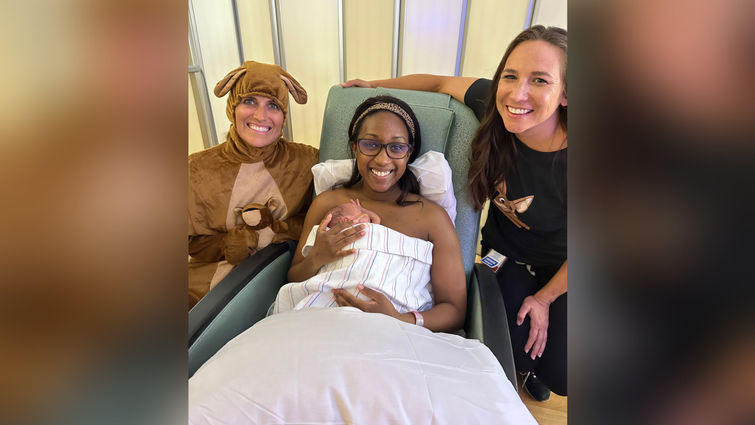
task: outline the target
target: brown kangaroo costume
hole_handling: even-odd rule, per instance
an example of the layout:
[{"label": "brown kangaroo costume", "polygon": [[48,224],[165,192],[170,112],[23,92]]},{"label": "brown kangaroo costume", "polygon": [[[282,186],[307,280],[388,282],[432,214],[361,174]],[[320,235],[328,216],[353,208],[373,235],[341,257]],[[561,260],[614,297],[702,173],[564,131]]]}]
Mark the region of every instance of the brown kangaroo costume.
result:
[{"label": "brown kangaroo costume", "polygon": [[[235,127],[235,109],[242,99],[251,96],[263,96],[275,101],[286,118],[289,92],[297,103],[304,104],[308,98],[306,92],[292,76],[278,66],[249,61],[232,71],[215,86],[214,93],[219,97],[229,93],[226,112],[231,122],[227,140],[222,144],[189,156],[188,238],[189,250],[189,309],[247,256],[273,242],[298,239],[306,212],[312,198],[313,182],[311,167],[318,162],[318,150],[310,146],[292,142],[281,137],[276,142],[261,148],[253,147],[240,138]],[[240,209],[251,203],[274,206],[271,210],[274,221],[282,221],[286,225],[255,230],[243,221]],[[226,254],[230,254],[233,263],[226,261]]]}]

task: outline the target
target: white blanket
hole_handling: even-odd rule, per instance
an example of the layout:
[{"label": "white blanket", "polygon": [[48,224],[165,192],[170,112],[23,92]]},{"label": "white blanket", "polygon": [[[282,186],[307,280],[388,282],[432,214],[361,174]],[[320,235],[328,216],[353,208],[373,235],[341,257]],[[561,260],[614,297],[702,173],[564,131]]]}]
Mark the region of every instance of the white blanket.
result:
[{"label": "white blanket", "polygon": [[492,353],[481,343],[450,334],[438,333],[379,314],[365,313],[350,307],[327,309],[304,309],[267,317],[229,342],[201,367],[189,381],[189,423],[196,425],[254,424],[502,424],[536,424]]},{"label": "white blanket", "polygon": [[[306,281],[289,283],[281,287],[271,310],[273,314],[296,309],[318,307],[322,308],[338,306],[331,292],[332,288],[344,288],[354,295],[365,300],[369,299],[356,289],[359,283],[385,294],[400,314],[413,310],[422,311],[431,308],[433,304],[432,287],[430,281],[433,243],[411,237],[381,225],[369,223],[364,225],[365,235],[343,249],[357,249],[357,254],[350,255],[323,266],[317,274]],[[318,226],[314,226],[302,251],[305,257],[314,242]]]}]

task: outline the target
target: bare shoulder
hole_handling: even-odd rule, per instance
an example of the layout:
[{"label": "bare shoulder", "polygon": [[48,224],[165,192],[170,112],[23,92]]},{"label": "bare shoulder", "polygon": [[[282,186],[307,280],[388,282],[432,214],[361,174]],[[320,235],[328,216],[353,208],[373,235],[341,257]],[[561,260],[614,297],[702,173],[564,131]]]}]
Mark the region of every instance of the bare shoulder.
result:
[{"label": "bare shoulder", "polygon": [[310,208],[322,209],[323,213],[335,206],[346,202],[350,199],[348,191],[342,188],[337,188],[335,189],[327,190],[318,195],[314,200]]},{"label": "bare shoulder", "polygon": [[419,219],[423,222],[442,222],[444,219],[450,222],[448,215],[444,209],[436,203],[420,195],[409,193],[404,199],[405,205],[401,207],[403,216],[408,219],[412,217]]},{"label": "bare shoulder", "polygon": [[440,206],[434,202],[418,195],[416,199],[406,199],[419,201],[418,207],[414,207],[413,221],[416,228],[426,235],[424,239],[434,242],[455,233],[453,224],[445,210]]},{"label": "bare shoulder", "polygon": [[447,212],[444,208],[432,201],[424,199],[424,203],[427,204],[428,216],[428,223],[431,227],[429,229],[429,240],[435,243],[443,241],[452,245],[458,246],[458,237],[454,225]]},{"label": "bare shoulder", "polygon": [[437,224],[445,223],[446,222],[452,226],[453,226],[446,210],[442,207],[436,203],[424,197],[420,196],[418,197],[422,204],[422,214],[424,219],[431,220]]}]

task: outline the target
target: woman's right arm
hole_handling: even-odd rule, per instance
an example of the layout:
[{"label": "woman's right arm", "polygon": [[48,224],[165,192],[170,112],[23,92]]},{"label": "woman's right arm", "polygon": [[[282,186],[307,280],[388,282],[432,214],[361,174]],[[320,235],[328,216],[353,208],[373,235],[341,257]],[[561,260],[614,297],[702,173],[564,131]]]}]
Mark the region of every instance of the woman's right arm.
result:
[{"label": "woman's right arm", "polygon": [[411,90],[445,93],[450,95],[457,100],[464,103],[464,99],[467,89],[479,78],[473,77],[461,77],[445,76],[429,74],[412,74],[392,79],[366,81],[358,79],[349,80],[340,85],[344,87],[360,87],[373,88],[380,87]]},{"label": "woman's right arm", "polygon": [[194,261],[205,262],[212,262],[221,261],[224,256],[225,239],[228,234],[226,229],[220,229],[210,224],[208,206],[216,204],[205,198],[205,193],[202,189],[202,182],[206,180],[203,173],[207,168],[201,160],[205,153],[191,154],[188,160],[188,197],[187,201],[188,229],[188,254]]},{"label": "woman's right arm", "polygon": [[[308,279],[317,274],[322,266],[345,256],[352,254],[355,250],[342,250],[345,246],[364,236],[363,226],[357,226],[347,229],[346,228],[354,224],[359,218],[340,223],[326,231],[326,226],[330,221],[331,216],[327,212],[336,205],[337,201],[331,192],[326,192],[316,197],[309,209],[305,218],[301,234],[288,275],[289,282],[300,282]],[[306,243],[309,233],[316,224],[319,224],[315,241],[307,256],[303,256],[301,252]]]},{"label": "woman's right arm", "polygon": [[213,262],[223,260],[223,250],[227,233],[222,233],[211,235],[188,235],[188,254],[194,259],[201,262]]}]

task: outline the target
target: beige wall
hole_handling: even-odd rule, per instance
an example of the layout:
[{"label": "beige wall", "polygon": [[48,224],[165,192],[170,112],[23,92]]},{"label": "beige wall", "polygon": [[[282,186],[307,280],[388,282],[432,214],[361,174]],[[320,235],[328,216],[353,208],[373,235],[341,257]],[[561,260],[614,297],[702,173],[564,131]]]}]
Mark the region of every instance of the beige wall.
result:
[{"label": "beige wall", "polygon": [[[300,142],[318,146],[323,112],[329,88],[340,81],[338,31],[338,0],[279,0],[284,67],[307,89],[309,100],[306,105],[297,105],[292,99],[289,117],[293,139]],[[419,72],[454,75],[462,14],[463,0],[404,0],[400,75]],[[344,55],[346,78],[381,79],[391,76],[394,0],[343,0]],[[461,75],[491,78],[509,41],[524,28],[529,0],[468,0],[465,48],[462,53]],[[212,93],[215,83],[240,64],[231,1],[191,0],[195,14],[197,31],[210,98],[213,118],[219,143],[223,141],[229,125],[225,112],[225,98],[218,99]],[[237,0],[244,59],[274,63],[273,38],[269,0]],[[537,0],[532,24],[566,26],[566,0]],[[198,126],[196,117],[190,112],[190,125]]]},{"label": "beige wall", "polygon": [[204,69],[218,142],[224,141],[230,122],[225,113],[226,97],[218,98],[213,93],[214,86],[219,81],[230,71],[240,65],[234,26],[233,14],[230,1],[204,0],[192,0],[202,58],[202,65]]},{"label": "beige wall", "polygon": [[368,80],[390,78],[392,69],[393,23],[394,0],[374,0],[369,2],[369,12],[365,13],[365,0],[344,0],[344,40],[346,80],[357,78]]},{"label": "beige wall", "polygon": [[245,60],[252,60],[264,63],[274,63],[273,32],[270,15],[269,0],[240,0],[237,1],[240,26],[241,37]]},{"label": "beige wall", "polygon": [[286,0],[281,2],[281,29],[283,36],[286,69],[304,87],[308,94],[308,104],[300,105],[290,101],[289,116],[292,126],[292,138],[298,142],[318,146],[320,135],[322,118],[329,88],[340,80],[339,66],[338,10],[336,0]]},{"label": "beige wall", "polygon": [[198,117],[194,94],[192,88],[190,80],[188,83],[188,116],[189,126],[188,133],[189,137],[188,154],[190,154],[204,149],[203,137],[199,123],[199,119]]}]

